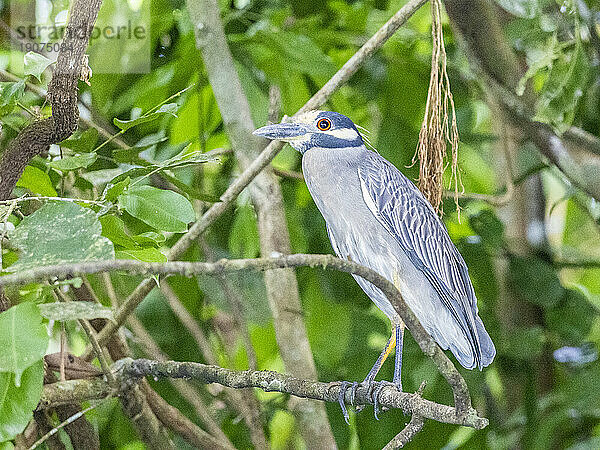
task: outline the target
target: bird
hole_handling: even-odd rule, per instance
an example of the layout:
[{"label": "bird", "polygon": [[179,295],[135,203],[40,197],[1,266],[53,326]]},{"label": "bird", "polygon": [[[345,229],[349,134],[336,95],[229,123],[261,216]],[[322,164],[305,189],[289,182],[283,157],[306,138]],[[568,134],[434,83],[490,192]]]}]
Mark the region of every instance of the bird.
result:
[{"label": "bird", "polygon": [[[493,362],[496,349],[478,313],[477,301],[466,263],[449,236],[446,228],[434,209],[412,181],[378,153],[366,147],[365,140],[351,119],[334,111],[311,110],[282,123],[270,124],[255,130],[253,134],[264,138],[286,142],[302,155],[302,169],[307,187],[326,224],[327,233],[334,251],[340,258],[353,261],[374,270],[394,284],[425,329],[442,349],[451,351],[461,365],[467,369],[484,368]],[[405,325],[397,312],[381,290],[361,277],[352,275],[367,295],[392,323],[392,333],[379,357],[361,384],[366,385],[374,399],[376,418],[378,390],[390,382],[376,382],[375,377],[392,350],[396,348],[393,380],[392,384],[401,392],[402,349]],[[347,385],[340,392],[340,404],[347,423],[349,415],[343,403]],[[358,383],[354,382],[352,399]]]}]

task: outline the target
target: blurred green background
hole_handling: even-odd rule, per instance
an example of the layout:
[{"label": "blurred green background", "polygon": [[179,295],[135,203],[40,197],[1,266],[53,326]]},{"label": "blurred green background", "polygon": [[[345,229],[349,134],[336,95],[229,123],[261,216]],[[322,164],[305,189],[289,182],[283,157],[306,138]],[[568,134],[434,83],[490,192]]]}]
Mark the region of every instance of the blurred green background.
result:
[{"label": "blurred green background", "polygon": [[[459,165],[465,192],[502,196],[511,177],[515,185],[501,206],[484,199],[462,198],[460,220],[452,198],[445,199],[443,220],[467,263],[478,298],[481,316],[497,348],[497,358],[484,372],[460,369],[468,383],[476,409],[491,422],[481,431],[429,421],[408,448],[547,448],[600,449],[600,363],[597,358],[600,341],[600,202],[576,187],[538,152],[496,104],[497,92],[489,90],[448,18],[443,16],[448,72],[456,106],[460,136]],[[116,51],[135,60],[136,47],[117,50],[98,40],[90,65],[94,73],[89,86],[80,83],[80,99],[86,108],[81,115],[111,130],[113,118],[131,120],[191,85],[174,100],[178,111],[129,130],[120,138],[133,148],[124,152],[113,141],[95,150],[97,157],[89,166],[60,172],[47,164],[60,156],[56,149],[31,164],[45,173],[54,189],[62,196],[98,198],[108,180],[138,164],[163,161],[180,153],[230,148],[195,39],[184,1],[140,0],[135,8],[149,10],[149,73],[110,73],[101,56]],[[226,34],[257,127],[267,123],[270,85],[281,90],[281,114],[294,114],[404,2],[392,0],[322,1],[237,0],[220,2]],[[596,22],[600,5],[597,1],[499,0],[485,3],[517,59],[526,96],[534,99],[536,117],[561,132],[574,125],[600,136],[599,112],[600,104],[600,39]],[[426,4],[325,105],[369,130],[368,137],[379,152],[415,181],[419,166],[411,165],[425,108],[431,61],[431,15]],[[301,268],[297,273],[308,334],[320,381],[363,380],[390,334],[388,322],[348,274]],[[223,366],[247,370],[249,359],[239,325],[249,333],[258,368],[283,371],[261,275],[247,274],[222,279],[172,277],[166,282],[198,323]],[[247,194],[242,194],[235,203],[185,256],[191,260],[258,257],[260,253],[255,213]],[[324,224],[302,180],[280,176],[293,252],[332,253]],[[155,342],[171,360],[204,361],[196,342],[156,288],[135,312]],[[388,411],[375,420],[371,408],[352,416],[347,427],[337,404],[327,404],[327,413],[339,447],[372,449],[384,446],[408,420],[400,411]],[[223,151],[220,161],[176,169],[177,191],[192,200],[198,212],[204,210],[239,174],[233,155]],[[404,346],[403,387],[412,392],[426,379],[425,398],[451,405],[451,389],[409,336]],[[284,395],[256,392],[268,438],[273,448],[301,448],[303,444]],[[143,448],[115,400],[89,414],[98,427],[103,448]],[[236,448],[251,447],[247,428],[218,392],[199,385],[197,389]],[[16,105],[1,97],[3,147],[30,118],[23,108],[48,113],[48,106],[34,93],[27,89]],[[11,61],[24,55],[5,31],[0,57],[2,71],[24,76]],[[162,396],[193,420],[198,420],[192,407],[165,381],[151,383]],[[600,157],[581,147],[572,149],[577,164],[600,180]],[[300,171],[300,155],[287,146],[272,163],[282,174]],[[155,230],[123,211],[111,211],[133,236]],[[155,259],[176,241],[176,236],[164,232],[167,240],[142,245]],[[117,295],[125,297],[140,279],[113,274]],[[106,1],[99,14],[107,22],[128,12]],[[75,353],[83,349],[83,335],[73,327],[68,342]],[[9,3],[21,3],[32,9],[36,1],[1,2],[0,18],[9,24]],[[100,299],[109,302],[101,277],[91,279]],[[146,355],[143,344],[134,333],[129,340],[137,356]],[[33,183],[24,183],[17,193],[44,193]],[[379,376],[390,381],[394,365],[387,362]],[[103,141],[94,135],[85,137],[92,149]],[[164,180],[149,176],[145,182],[165,188]],[[40,85],[46,85],[50,75],[45,71]],[[63,147],[66,156],[81,151]],[[243,306],[232,308],[231,295]],[[123,245],[110,236],[118,251]]]}]

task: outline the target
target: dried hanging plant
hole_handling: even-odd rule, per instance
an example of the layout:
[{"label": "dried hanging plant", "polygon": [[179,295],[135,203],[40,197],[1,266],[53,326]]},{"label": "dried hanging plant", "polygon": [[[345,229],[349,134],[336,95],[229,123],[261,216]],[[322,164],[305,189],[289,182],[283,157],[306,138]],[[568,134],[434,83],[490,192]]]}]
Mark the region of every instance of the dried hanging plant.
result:
[{"label": "dried hanging plant", "polygon": [[413,158],[413,165],[419,157],[420,168],[418,184],[420,189],[438,213],[442,214],[441,206],[443,193],[443,173],[446,167],[447,147],[447,141],[451,146],[451,167],[452,173],[449,187],[454,187],[454,197],[460,220],[460,207],[458,201],[459,187],[464,190],[458,172],[458,148],[459,138],[454,104],[446,68],[446,53],[444,45],[441,18],[441,0],[431,0],[432,18],[432,57],[430,81],[425,113],[419,136],[418,150]]}]

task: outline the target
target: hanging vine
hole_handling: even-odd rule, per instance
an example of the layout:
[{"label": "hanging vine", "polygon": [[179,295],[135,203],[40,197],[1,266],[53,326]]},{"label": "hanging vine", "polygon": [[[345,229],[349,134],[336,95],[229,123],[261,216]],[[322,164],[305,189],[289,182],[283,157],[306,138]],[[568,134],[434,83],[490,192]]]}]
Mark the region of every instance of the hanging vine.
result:
[{"label": "hanging vine", "polygon": [[[458,171],[458,152],[459,138],[454,103],[446,67],[446,53],[444,45],[441,18],[442,5],[440,0],[431,0],[432,26],[432,57],[430,81],[424,117],[420,131],[418,148],[413,158],[413,165],[418,158],[420,166],[418,185],[420,189],[438,213],[442,215],[443,177],[444,170],[449,163],[451,167],[450,188],[454,189],[454,197],[457,209],[460,218],[460,207],[458,202],[459,190],[463,190]],[[447,155],[447,143],[451,145],[451,157],[449,162]]]}]

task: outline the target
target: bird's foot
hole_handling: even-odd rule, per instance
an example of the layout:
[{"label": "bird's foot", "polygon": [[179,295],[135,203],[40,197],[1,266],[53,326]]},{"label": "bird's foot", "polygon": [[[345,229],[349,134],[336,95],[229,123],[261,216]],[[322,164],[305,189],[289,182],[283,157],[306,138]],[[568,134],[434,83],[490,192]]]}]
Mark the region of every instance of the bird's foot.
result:
[{"label": "bird's foot", "polygon": [[353,406],[355,406],[355,400],[357,388],[359,387],[359,383],[355,381],[355,382],[352,383],[351,389],[351,393],[350,404]]},{"label": "bird's foot", "polygon": [[389,386],[394,387],[399,391],[402,392],[402,388],[401,384],[391,382],[383,380],[384,381],[374,381],[370,383],[368,393],[369,397],[373,402],[375,419],[379,420],[378,414],[387,410],[387,408],[380,408],[379,399],[381,392],[384,388]]},{"label": "bird's foot", "polygon": [[[345,403],[345,395],[350,385],[350,382],[346,381],[342,381],[340,384],[340,390],[338,398],[338,401],[342,411],[344,418],[345,422],[349,425],[349,416]],[[352,405],[353,399],[353,395],[352,398],[351,403]]]},{"label": "bird's foot", "polygon": [[338,401],[340,405],[344,418],[347,424],[349,424],[349,415],[345,403],[345,395],[348,389],[351,388],[350,401],[350,405],[355,406],[356,391],[359,385],[356,381],[351,383],[347,381],[342,381],[340,384],[340,392],[338,397]]}]

